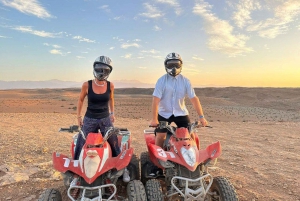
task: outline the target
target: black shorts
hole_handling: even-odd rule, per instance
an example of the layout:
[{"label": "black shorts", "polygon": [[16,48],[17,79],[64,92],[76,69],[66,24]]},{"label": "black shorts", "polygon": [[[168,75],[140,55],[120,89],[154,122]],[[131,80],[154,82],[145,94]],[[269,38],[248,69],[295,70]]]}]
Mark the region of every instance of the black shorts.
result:
[{"label": "black shorts", "polygon": [[[175,117],[174,115],[171,116],[167,119],[159,115],[158,116],[158,121],[167,121],[170,125],[173,121],[179,129],[179,127],[183,127],[187,128],[188,127],[190,123],[190,119],[188,115],[184,116],[179,116]],[[156,127],[155,132],[164,133],[168,132],[167,131],[167,128],[162,129],[158,128],[157,129]]]}]

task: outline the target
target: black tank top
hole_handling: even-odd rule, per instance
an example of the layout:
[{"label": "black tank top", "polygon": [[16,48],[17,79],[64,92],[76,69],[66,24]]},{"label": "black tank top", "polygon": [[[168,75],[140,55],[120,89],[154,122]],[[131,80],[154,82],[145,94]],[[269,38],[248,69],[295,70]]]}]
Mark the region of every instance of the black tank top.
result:
[{"label": "black tank top", "polygon": [[109,108],[108,104],[110,97],[111,90],[110,89],[110,83],[111,82],[107,81],[107,87],[106,92],[102,94],[98,94],[94,93],[92,86],[92,80],[89,80],[88,83],[88,95],[87,93],[88,101],[88,105],[87,110],[85,116],[89,117],[90,118],[94,118],[98,119],[108,117],[109,115]]}]

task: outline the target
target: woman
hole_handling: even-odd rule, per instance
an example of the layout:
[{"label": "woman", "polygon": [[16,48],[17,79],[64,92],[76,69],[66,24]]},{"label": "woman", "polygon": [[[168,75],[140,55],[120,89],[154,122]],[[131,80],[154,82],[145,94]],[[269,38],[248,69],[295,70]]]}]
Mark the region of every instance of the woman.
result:
[{"label": "woman", "polygon": [[[77,107],[77,113],[78,123],[86,137],[90,132],[97,133],[99,128],[103,136],[107,128],[112,127],[115,119],[114,114],[114,85],[107,80],[112,70],[112,62],[110,58],[106,56],[99,56],[95,61],[93,65],[93,69],[94,79],[83,83],[80,94]],[[107,140],[111,147],[113,156],[118,156],[120,153],[120,149],[118,145],[118,137],[114,134]],[[79,135],[77,141],[74,155],[74,159],[78,161],[80,153],[85,141],[81,135]],[[88,99],[88,104],[86,112],[82,120],[81,112],[84,100],[87,95]],[[123,179],[130,176],[127,173],[126,169],[124,172]]]}]

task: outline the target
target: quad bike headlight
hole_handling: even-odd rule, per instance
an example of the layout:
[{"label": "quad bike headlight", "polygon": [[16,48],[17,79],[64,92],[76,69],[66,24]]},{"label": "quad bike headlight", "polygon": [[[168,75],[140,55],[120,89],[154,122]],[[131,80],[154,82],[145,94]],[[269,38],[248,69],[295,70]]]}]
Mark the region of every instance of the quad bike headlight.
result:
[{"label": "quad bike headlight", "polygon": [[187,149],[183,147],[182,146],[181,150],[180,150],[183,157],[187,164],[191,166],[194,166],[196,162],[196,153],[194,148]]}]

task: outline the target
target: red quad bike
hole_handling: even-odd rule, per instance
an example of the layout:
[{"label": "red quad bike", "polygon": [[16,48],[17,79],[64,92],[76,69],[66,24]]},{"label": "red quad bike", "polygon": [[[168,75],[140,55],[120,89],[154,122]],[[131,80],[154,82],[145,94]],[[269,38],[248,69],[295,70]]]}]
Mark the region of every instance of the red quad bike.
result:
[{"label": "red quad bike", "polygon": [[[144,136],[147,144],[148,152],[143,152],[140,157],[141,165],[141,179],[144,184],[148,200],[155,201],[169,200],[172,201],[238,201],[238,197],[232,184],[225,177],[219,176],[214,178],[208,171],[209,162],[216,162],[217,157],[219,157],[221,153],[221,146],[219,141],[216,142],[208,146],[204,149],[200,149],[200,142],[197,134],[195,128],[198,127],[197,122],[193,123],[187,128],[177,128],[168,124],[168,122],[159,122],[159,128],[168,128],[167,136],[164,145],[164,149],[155,145],[155,137],[153,128],[144,130]],[[160,170],[155,174],[153,174],[153,169]],[[161,190],[164,185],[166,186],[166,191]],[[193,133],[195,137],[191,137]]]},{"label": "red quad bike", "polygon": [[[139,158],[133,153],[133,149],[131,146],[131,134],[129,130],[113,127],[109,127],[103,138],[101,133],[89,133],[78,160],[73,160],[74,152],[74,148],[78,135],[80,134],[85,138],[83,132],[79,129],[79,133],[74,135],[71,147],[71,158],[65,155],[55,152],[53,154],[53,165],[56,170],[62,173],[64,180],[64,184],[67,190],[67,196],[73,201],[117,201],[121,200],[136,201],[146,201],[146,195],[144,187],[140,179],[139,170]],[[48,189],[40,196],[39,201],[62,201],[62,196],[58,189],[52,188],[53,189]],[[121,151],[119,155],[113,158],[111,148],[107,140],[112,134],[117,134]],[[122,177],[126,167],[127,171],[129,171],[130,179],[128,183],[123,181]],[[67,131],[69,132],[78,131],[78,126],[72,126],[68,129],[62,129],[59,131]],[[75,174],[79,176],[77,184],[73,185],[70,185],[74,178]],[[120,192],[121,187],[127,185],[126,192]]]}]

